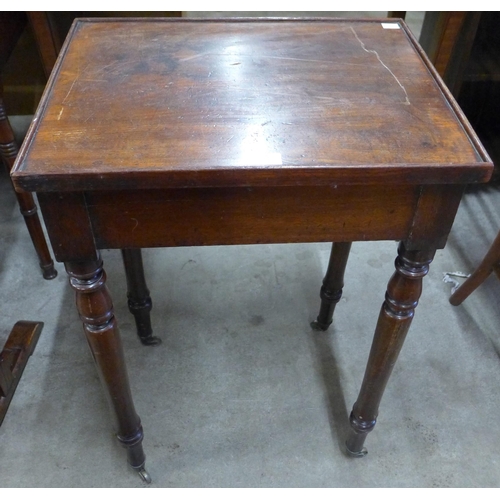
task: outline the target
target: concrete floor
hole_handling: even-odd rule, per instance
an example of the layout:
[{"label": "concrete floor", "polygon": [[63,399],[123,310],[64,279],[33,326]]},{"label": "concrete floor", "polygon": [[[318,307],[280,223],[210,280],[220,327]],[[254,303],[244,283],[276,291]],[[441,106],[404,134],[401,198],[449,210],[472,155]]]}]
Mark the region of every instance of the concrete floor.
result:
[{"label": "concrete floor", "polygon": [[57,263],[59,275],[54,281],[42,280],[31,243],[6,174],[0,175],[0,347],[17,319],[38,320],[45,324],[38,346],[28,364],[0,432],[0,486],[10,487],[499,487],[500,399],[500,283],[493,276],[458,308],[448,304],[451,285],[442,281],[444,271],[470,271],[478,264],[499,229],[497,210],[500,202],[500,190],[496,185],[469,189],[462,202],[446,248],[438,252],[424,283],[424,291],[411,329],[383,399],[378,424],[367,440],[368,455],[362,459],[347,458],[343,451],[348,416],[361,382],[375,324],[398,245],[394,242],[354,243],[348,265],[345,290],[328,333],[312,332],[308,324],[317,315],[319,289],[329,254],[329,244],[303,244],[161,249],[144,249],[146,273],[153,300],[153,327],[164,343],[156,348],[143,347],[136,338],[133,320],[127,309],[125,278],[118,250],[102,252],[124,344],[134,398],[145,429],[144,447],[153,484],[147,486],[127,467],[124,450],[115,441],[110,417],[86,343],[63,267]]}]

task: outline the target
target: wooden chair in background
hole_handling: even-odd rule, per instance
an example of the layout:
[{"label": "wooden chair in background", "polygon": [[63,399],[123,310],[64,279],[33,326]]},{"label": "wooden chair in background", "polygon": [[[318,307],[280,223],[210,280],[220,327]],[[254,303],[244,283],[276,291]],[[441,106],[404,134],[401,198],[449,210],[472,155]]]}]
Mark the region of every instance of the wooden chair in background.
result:
[{"label": "wooden chair in background", "polygon": [[[37,211],[37,206],[31,193],[23,193],[15,192],[17,200],[35,249],[38,256],[44,279],[52,279],[57,276],[57,272],[54,267],[54,263],[51,257],[45,237]],[[5,163],[9,171],[11,170],[18,152],[18,146],[15,140],[14,134],[6,113],[2,93],[2,86],[0,82],[0,156]]]},{"label": "wooden chair in background", "polygon": [[0,425],[2,424],[12,399],[28,360],[34,350],[44,324],[40,322],[22,321],[18,321],[12,330],[7,340],[3,349],[0,353]]},{"label": "wooden chair in background", "polygon": [[[44,279],[54,279],[57,275],[37,211],[37,206],[31,193],[16,193],[17,199],[36,252],[38,256]],[[24,29],[28,18],[20,12],[0,12],[0,77],[2,70]],[[3,86],[0,78],[0,161],[4,162],[10,173],[19,149],[8,117],[3,98]]]},{"label": "wooden chair in background", "polygon": [[458,306],[494,272],[500,279],[500,231],[496,237],[493,243],[480,264],[465,282],[452,294],[449,300],[452,305]]},{"label": "wooden chair in background", "polygon": [[[30,356],[33,352],[40,336],[44,323],[29,321],[18,321],[12,329],[0,353],[0,426],[3,421]],[[54,267],[37,212],[37,208],[31,193],[16,193],[17,199],[42,267],[43,275],[46,279],[54,278],[57,274]],[[0,76],[4,66],[27,24],[27,16],[21,12],[0,12]],[[0,77],[0,163],[4,162],[10,172],[18,152],[18,148],[12,128],[8,118],[3,98],[3,87]]]}]

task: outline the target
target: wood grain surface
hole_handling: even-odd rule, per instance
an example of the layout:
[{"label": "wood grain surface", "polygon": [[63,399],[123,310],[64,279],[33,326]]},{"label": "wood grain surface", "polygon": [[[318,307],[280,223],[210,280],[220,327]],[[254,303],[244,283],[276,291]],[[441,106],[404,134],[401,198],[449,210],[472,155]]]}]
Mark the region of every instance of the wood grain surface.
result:
[{"label": "wood grain surface", "polygon": [[451,97],[435,75],[403,22],[372,20],[187,20],[181,19],[89,20],[76,20],[57,63],[12,177],[18,189],[37,190],[100,189],[316,184],[455,183],[486,181],[491,173],[491,162]]}]

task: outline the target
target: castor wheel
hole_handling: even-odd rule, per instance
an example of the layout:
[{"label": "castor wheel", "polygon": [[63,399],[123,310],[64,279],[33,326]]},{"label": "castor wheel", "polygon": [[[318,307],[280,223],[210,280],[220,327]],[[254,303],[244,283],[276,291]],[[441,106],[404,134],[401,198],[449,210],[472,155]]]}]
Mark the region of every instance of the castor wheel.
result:
[{"label": "castor wheel", "polygon": [[368,452],[366,448],[364,447],[359,451],[351,451],[348,447],[346,442],[345,448],[346,452],[350,457],[357,458],[361,458],[367,455]]},{"label": "castor wheel", "polygon": [[141,468],[134,469],[145,483],[150,484],[152,481],[151,477],[144,467],[139,467]]}]

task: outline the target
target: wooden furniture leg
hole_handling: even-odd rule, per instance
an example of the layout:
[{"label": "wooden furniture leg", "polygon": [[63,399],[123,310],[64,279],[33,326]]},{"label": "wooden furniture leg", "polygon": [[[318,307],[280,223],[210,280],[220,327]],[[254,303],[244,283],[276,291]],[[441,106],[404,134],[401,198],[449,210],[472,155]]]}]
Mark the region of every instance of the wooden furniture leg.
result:
[{"label": "wooden furniture leg", "polygon": [[143,265],[141,249],[122,249],[122,254],[126,275],[128,292],[127,293],[129,311],[134,315],[137,329],[137,333],[143,345],[159,345],[161,341],[160,337],[153,336],[150,317],[150,312],[152,308],[152,303],[149,291],[146,284]]},{"label": "wooden furniture leg", "polygon": [[449,300],[452,305],[457,306],[461,304],[468,296],[486,280],[492,272],[496,272],[500,276],[500,232],[499,232],[490,248],[480,264],[474,272],[462,284],[451,296]]},{"label": "wooden furniture leg", "polygon": [[76,294],[76,305],[83,323],[85,335],[94,359],[100,379],[115,419],[118,440],[127,450],[128,462],[133,469],[137,471],[143,480],[149,483],[151,479],[144,467],[145,457],[142,446],[143,432],[140,420],[135,410],[133,402],[119,333],[113,310],[112,300],[105,284],[106,276],[102,266],[102,260],[93,261],[66,262],[65,266],[70,278],[70,283]]},{"label": "wooden furniture leg", "polygon": [[[32,194],[27,192],[23,193],[16,192],[17,200],[38,257],[43,276],[47,280],[57,277],[57,272],[54,267],[54,263],[50,254],[37,211],[37,207]],[[2,90],[0,84],[0,155],[8,167],[10,172],[13,167],[18,151],[13,132],[9,122],[7,116],[2,96]]]},{"label": "wooden furniture leg", "polygon": [[56,29],[51,25],[49,12],[35,11],[28,11],[27,13],[40,55],[45,74],[48,79],[55,64],[58,55],[62,46],[62,42],[59,37]]},{"label": "wooden furniture leg", "polygon": [[418,251],[407,251],[403,242],[399,244],[398,256],[395,262],[396,271],[389,282],[384,302],[379,317],[364,378],[359,395],[350,416],[351,429],[346,444],[347,451],[351,456],[360,457],[367,453],[363,445],[367,435],[375,426],[380,402],[385,388],[402,346],[414,315],[414,311],[422,291],[422,278],[428,273],[429,265],[433,258],[436,249],[429,249]]},{"label": "wooden furniture leg", "polygon": [[320,310],[316,321],[312,322],[311,326],[314,330],[323,331],[327,330],[332,321],[334,310],[342,295],[342,291],[344,284],[344,274],[352,243],[350,242],[343,242],[339,243],[333,243],[328,268],[320,291],[321,303]]},{"label": "wooden furniture leg", "polygon": [[39,322],[22,321],[18,321],[14,326],[0,354],[0,426],[3,421],[28,360],[34,350],[43,327],[43,323]]}]

